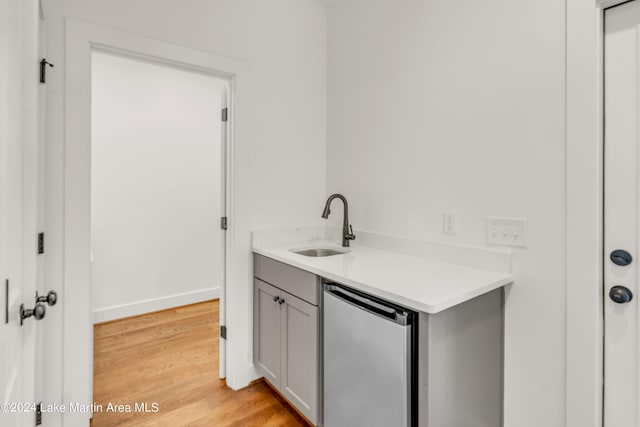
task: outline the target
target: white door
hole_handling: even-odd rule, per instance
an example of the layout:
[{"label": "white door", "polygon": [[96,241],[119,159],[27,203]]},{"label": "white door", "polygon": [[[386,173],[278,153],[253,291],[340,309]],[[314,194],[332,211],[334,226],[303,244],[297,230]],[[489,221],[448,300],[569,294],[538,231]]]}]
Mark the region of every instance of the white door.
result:
[{"label": "white door", "polygon": [[35,306],[36,222],[37,136],[38,44],[38,0],[0,0],[0,275],[2,310],[0,326],[0,391],[3,395],[0,401],[0,426],[34,426],[34,387],[35,383],[36,321],[33,316],[24,320],[21,326],[20,305],[32,310]]},{"label": "white door", "polygon": [[640,103],[640,1],[635,1],[605,10],[604,70],[605,100],[605,167],[604,200],[605,205],[604,268],[604,298],[605,350],[604,409],[605,427],[640,427],[640,396],[638,388],[640,379],[639,359],[640,331],[639,307],[640,299],[639,275],[640,261]]}]

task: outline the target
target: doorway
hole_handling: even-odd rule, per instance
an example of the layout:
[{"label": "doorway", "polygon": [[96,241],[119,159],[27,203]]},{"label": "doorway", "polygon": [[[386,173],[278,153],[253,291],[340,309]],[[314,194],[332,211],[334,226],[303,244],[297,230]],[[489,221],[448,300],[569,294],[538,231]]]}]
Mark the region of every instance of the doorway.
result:
[{"label": "doorway", "polygon": [[207,300],[219,298],[224,276],[224,232],[220,227],[220,218],[224,216],[224,167],[221,113],[228,82],[215,76],[146,60],[97,50],[92,52],[91,247],[94,324]]},{"label": "doorway", "polygon": [[[94,49],[91,53],[91,274],[94,325],[217,299],[224,307],[225,255],[225,234],[219,218],[226,217],[226,169],[227,121],[221,112],[227,108],[229,81],[210,73],[106,50]],[[220,356],[220,377],[225,378],[224,355]],[[94,390],[102,384],[94,384]],[[224,313],[220,310],[220,321]]]}]

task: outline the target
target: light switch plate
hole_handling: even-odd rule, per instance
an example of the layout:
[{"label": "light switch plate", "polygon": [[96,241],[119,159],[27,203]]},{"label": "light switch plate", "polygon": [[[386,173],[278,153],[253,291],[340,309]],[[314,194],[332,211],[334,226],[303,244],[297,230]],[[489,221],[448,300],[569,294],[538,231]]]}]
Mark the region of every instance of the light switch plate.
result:
[{"label": "light switch plate", "polygon": [[505,246],[522,247],[526,247],[527,222],[526,218],[486,217],[486,239],[488,244]]}]

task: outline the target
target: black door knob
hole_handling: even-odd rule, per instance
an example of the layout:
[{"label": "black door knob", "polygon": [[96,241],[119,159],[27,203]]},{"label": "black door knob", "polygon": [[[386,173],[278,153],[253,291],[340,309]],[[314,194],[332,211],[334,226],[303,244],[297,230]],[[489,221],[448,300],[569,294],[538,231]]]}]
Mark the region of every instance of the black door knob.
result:
[{"label": "black door knob", "polygon": [[37,303],[33,309],[25,309],[23,304],[21,304],[20,309],[20,324],[22,327],[24,320],[30,317],[34,317],[36,320],[40,320],[44,318],[46,314],[46,309],[43,303]]},{"label": "black door knob", "polygon": [[51,289],[46,296],[39,296],[37,291],[36,294],[36,302],[46,302],[48,306],[52,306],[56,304],[57,300],[57,293]]},{"label": "black door knob", "polygon": [[632,292],[626,287],[622,286],[615,286],[610,289],[609,295],[612,301],[621,304],[630,302],[632,300],[633,296]]},{"label": "black door knob", "polygon": [[624,266],[629,265],[632,261],[632,257],[630,253],[625,250],[618,249],[611,252],[610,256],[610,260],[615,264],[620,266]]},{"label": "black door knob", "polygon": [[36,320],[40,320],[44,318],[46,314],[46,310],[45,306],[41,303],[37,303],[34,308],[33,311],[33,315]]}]

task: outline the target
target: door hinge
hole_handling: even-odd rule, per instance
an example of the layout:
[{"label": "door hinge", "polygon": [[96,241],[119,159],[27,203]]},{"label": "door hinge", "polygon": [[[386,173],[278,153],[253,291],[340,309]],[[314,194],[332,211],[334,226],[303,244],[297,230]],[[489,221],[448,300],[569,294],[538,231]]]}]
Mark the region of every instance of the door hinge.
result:
[{"label": "door hinge", "polygon": [[221,217],[221,225],[220,225],[222,230],[227,230],[228,228],[228,224],[227,217]]},{"label": "door hinge", "polygon": [[44,57],[40,62],[40,83],[46,83],[46,67],[48,64],[51,68],[55,66],[53,64],[48,62]]},{"label": "door hinge", "polygon": [[9,324],[9,300],[10,284],[9,279],[5,279],[5,324]]},{"label": "door hinge", "polygon": [[221,121],[223,122],[227,122],[228,120],[228,108],[223,108],[221,112]]},{"label": "door hinge", "polygon": [[44,238],[45,238],[44,232],[40,232],[39,234],[38,232],[37,247],[37,253],[40,254],[44,254],[45,248]]},{"label": "door hinge", "polygon": [[37,426],[42,424],[42,402],[40,402],[36,405],[35,414],[35,425]]},{"label": "door hinge", "polygon": [[222,339],[226,339],[227,337],[227,333],[226,326],[222,325],[220,327],[220,336]]}]

